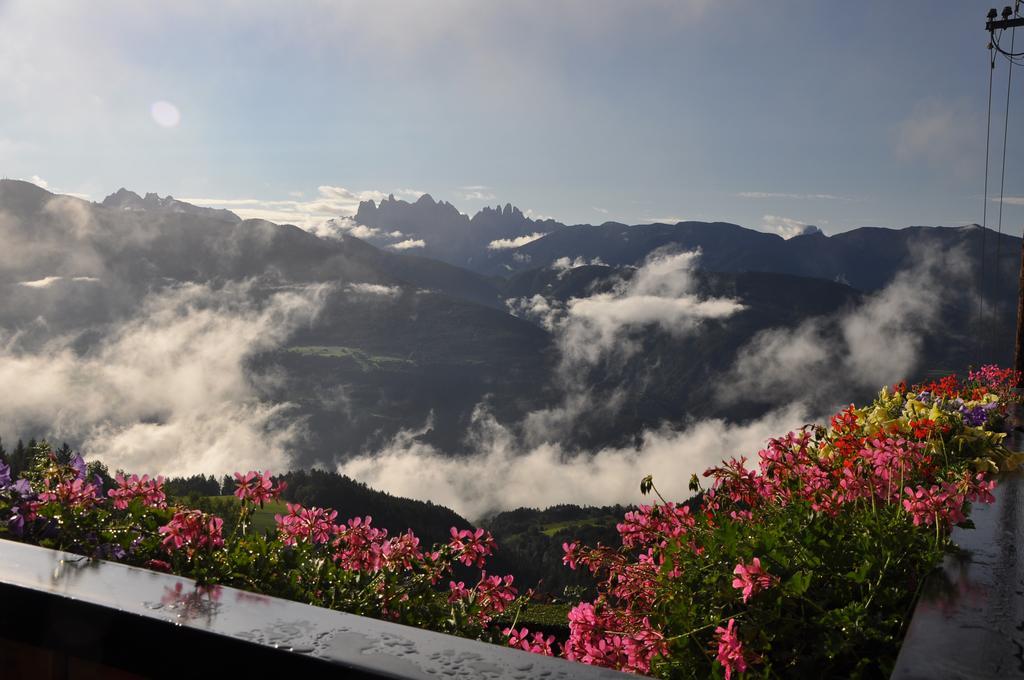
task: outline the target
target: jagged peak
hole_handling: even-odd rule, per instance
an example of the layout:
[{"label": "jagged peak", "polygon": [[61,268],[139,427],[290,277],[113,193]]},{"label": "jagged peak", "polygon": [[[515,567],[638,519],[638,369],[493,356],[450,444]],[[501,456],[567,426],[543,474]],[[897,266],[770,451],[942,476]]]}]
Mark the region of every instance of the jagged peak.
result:
[{"label": "jagged peak", "polygon": [[101,204],[105,206],[116,205],[121,205],[130,202],[142,202],[143,199],[137,193],[122,187],[115,192],[105,197]]}]

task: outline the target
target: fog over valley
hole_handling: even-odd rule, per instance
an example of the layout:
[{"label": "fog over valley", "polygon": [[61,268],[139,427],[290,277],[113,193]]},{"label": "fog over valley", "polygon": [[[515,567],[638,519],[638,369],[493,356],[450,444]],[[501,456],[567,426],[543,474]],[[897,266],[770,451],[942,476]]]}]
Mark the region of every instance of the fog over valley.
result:
[{"label": "fog over valley", "polygon": [[[857,229],[831,236],[812,230],[787,238],[722,222],[572,225],[532,219],[511,205],[467,215],[433,198],[366,200],[352,217],[300,227],[254,219],[165,197],[122,190],[98,202],[53,193],[27,181],[3,180],[0,194],[0,383],[12,385],[0,414],[0,437],[64,441],[116,469],[176,476],[229,473],[239,469],[328,469],[398,495],[438,502],[472,518],[520,506],[634,503],[640,478],[652,473],[664,492],[685,497],[687,479],[725,456],[754,454],[767,438],[821,418],[888,383],[966,367],[980,351],[1005,362],[1010,343],[979,344],[974,297],[982,230],[976,226]],[[987,324],[1009,324],[1012,299],[996,296],[986,309]],[[1012,281],[1019,239],[1005,235],[1000,276]],[[408,240],[425,242],[422,248],[395,248]]]}]

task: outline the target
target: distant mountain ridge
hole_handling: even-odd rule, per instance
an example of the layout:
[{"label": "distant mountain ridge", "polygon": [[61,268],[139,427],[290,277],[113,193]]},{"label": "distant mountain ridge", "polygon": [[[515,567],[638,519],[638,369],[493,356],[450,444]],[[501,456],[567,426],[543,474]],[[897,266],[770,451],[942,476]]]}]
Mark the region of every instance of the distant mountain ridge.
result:
[{"label": "distant mountain ridge", "polygon": [[377,229],[386,234],[401,232],[406,238],[422,240],[424,244],[419,250],[422,254],[448,263],[478,271],[489,270],[488,261],[494,257],[495,251],[488,247],[492,242],[554,231],[565,226],[553,220],[534,220],[528,217],[518,208],[511,205],[483,208],[471,218],[446,201],[437,202],[428,194],[424,194],[412,203],[390,196],[377,203],[372,200],[362,201],[354,218],[357,224]]},{"label": "distant mountain ridge", "polygon": [[[427,195],[412,203],[393,198],[361,204],[356,220],[427,242],[414,256],[347,235],[324,239],[295,226],[241,219],[229,212],[200,208],[172,198],[121,190],[98,203],[53,194],[27,182],[0,181],[0,239],[8,257],[0,259],[0,330],[42,343],[57,334],[76,335],[79,351],[88,352],[99,336],[135,314],[147,294],[187,282],[216,287],[227,281],[253,281],[253,295],[260,298],[289,287],[327,283],[332,290],[314,324],[297,329],[283,346],[251,358],[251,368],[276,377],[261,383],[261,399],[296,405],[291,416],[308,424],[309,436],[295,452],[295,465],[332,464],[359,453],[377,451],[403,431],[451,456],[473,452],[466,434],[479,404],[512,429],[530,412],[555,407],[563,395],[556,376],[559,354],[557,328],[508,314],[512,301],[539,297],[559,304],[613,290],[659,248],[702,251],[694,279],[698,294],[738,300],[746,309],[728,319],[707,324],[699,334],[679,338],[650,326],[636,332],[643,349],[622,366],[593,368],[594,389],[614,390],[633,377],[628,407],[616,416],[582,414],[564,444],[569,449],[620,445],[644,430],[696,417],[755,418],[765,405],[734,407],[715,402],[714,389],[747,341],[768,328],[790,328],[855,304],[930,253],[959,252],[968,273],[956,279],[968,288],[979,279],[981,236],[988,238],[987,311],[993,322],[1012,326],[1020,238],[1003,236],[998,267],[994,264],[995,234],[972,227],[863,228],[832,236],[814,233],[788,239],[726,223],[564,225],[531,219],[514,206],[483,209],[471,218]],[[966,368],[976,334],[976,303],[949,311],[941,333],[923,343],[921,367]],[[446,258],[465,257],[473,270],[429,257],[431,238]],[[492,241],[544,234],[510,249],[487,248]],[[1008,344],[992,352],[993,359],[1004,360]],[[463,243],[461,252],[441,246]]]}]

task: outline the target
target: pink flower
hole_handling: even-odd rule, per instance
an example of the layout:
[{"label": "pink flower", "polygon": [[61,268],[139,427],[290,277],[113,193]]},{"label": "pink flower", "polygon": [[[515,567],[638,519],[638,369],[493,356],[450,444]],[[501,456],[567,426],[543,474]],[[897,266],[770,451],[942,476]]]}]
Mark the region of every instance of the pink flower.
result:
[{"label": "pink flower", "polygon": [[563,564],[574,570],[577,568],[579,557],[579,544],[576,542],[563,542],[562,546],[564,554],[562,560]]},{"label": "pink flower", "polygon": [[451,581],[449,585],[450,592],[448,598],[448,603],[453,604],[459,601],[468,599],[472,591],[466,587],[464,582],[460,581],[460,582]]},{"label": "pink flower", "polygon": [[287,503],[288,515],[275,514],[275,520],[285,545],[294,545],[301,540],[308,540],[316,544],[326,543],[335,532],[333,521],[337,516],[337,511],[314,507],[310,508],[304,508],[299,504]]},{"label": "pink flower", "polygon": [[508,637],[508,645],[513,648],[522,649],[529,652],[549,656],[555,656],[553,645],[556,636],[550,635],[545,638],[542,632],[534,632],[531,637],[530,631],[524,627],[519,631],[509,628],[503,629],[503,634]]},{"label": "pink flower", "polygon": [[448,545],[455,553],[455,558],[467,566],[475,566],[480,569],[485,565],[487,556],[493,554],[496,544],[491,534],[480,528],[473,530],[459,530],[455,527],[450,527],[451,538]]},{"label": "pink flower", "polygon": [[567,659],[634,673],[648,674],[653,657],[667,654],[667,645],[662,634],[653,630],[648,618],[633,614],[627,610],[608,608],[596,609],[593,603],[580,603],[568,613],[570,635],[564,647],[564,654]]},{"label": "pink flower", "polygon": [[196,550],[205,548],[209,549],[222,547],[224,542],[222,536],[223,520],[218,517],[209,515],[197,510],[176,512],[169,524],[158,527],[158,532],[164,536],[162,543],[165,547],[174,550],[184,549],[191,556]]},{"label": "pink flower", "polygon": [[769,575],[762,569],[760,559],[756,556],[751,564],[745,565],[740,563],[735,566],[733,573],[738,576],[732,582],[733,588],[742,589],[744,603],[746,603],[752,595],[768,588],[778,581],[777,577]]},{"label": "pink flower", "polygon": [[262,507],[265,501],[279,498],[286,486],[283,482],[275,486],[269,472],[251,471],[244,474],[237,472],[233,474],[237,485],[234,494],[242,501],[249,501]]},{"label": "pink flower", "polygon": [[482,571],[480,580],[475,589],[476,593],[475,600],[479,608],[477,615],[481,623],[485,625],[495,616],[502,613],[508,604],[516,599],[517,591],[512,585],[513,576],[509,575],[503,576],[489,576]]},{"label": "pink flower", "polygon": [[51,486],[52,480],[47,477],[44,489],[37,498],[44,503],[57,502],[72,508],[85,509],[98,504],[101,497],[101,489],[94,484],[85,482],[82,478],[57,482],[56,486]]},{"label": "pink flower", "polygon": [[115,508],[121,510],[127,509],[130,502],[139,497],[146,507],[161,508],[167,508],[166,497],[163,489],[164,479],[161,475],[151,480],[148,475],[139,476],[134,474],[127,478],[120,473],[115,477],[118,488],[108,490],[108,495],[112,500]]},{"label": "pink flower", "polygon": [[735,631],[735,619],[730,619],[726,627],[717,626],[715,632],[718,639],[717,660],[724,667],[726,680],[730,679],[733,672],[743,673],[747,668],[747,663],[744,657],[742,645]]}]

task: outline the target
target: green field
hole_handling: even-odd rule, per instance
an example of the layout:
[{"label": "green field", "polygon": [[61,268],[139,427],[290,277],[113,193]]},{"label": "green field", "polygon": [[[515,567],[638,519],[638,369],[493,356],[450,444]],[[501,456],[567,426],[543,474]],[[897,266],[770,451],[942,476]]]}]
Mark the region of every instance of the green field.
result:
[{"label": "green field", "polygon": [[598,517],[549,523],[540,525],[540,532],[549,537],[552,537],[563,530],[585,527],[604,527],[614,524],[621,520],[612,516],[607,517]]},{"label": "green field", "polygon": [[[265,503],[263,508],[257,507],[251,519],[249,532],[261,532],[268,529],[272,530],[276,528],[275,514],[283,514],[287,513],[286,503],[282,501],[270,501]],[[222,504],[228,504],[234,506],[239,504],[238,498],[232,495],[224,496],[208,496],[203,498],[215,506]]]},{"label": "green field", "polygon": [[377,370],[415,365],[414,361],[401,357],[382,355],[373,355],[356,348],[341,346],[292,346],[284,349],[286,352],[303,356],[310,356],[331,359],[346,359],[354,361],[364,371]]}]

